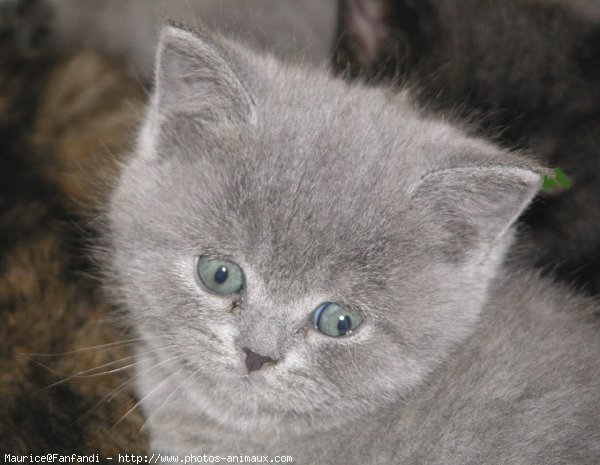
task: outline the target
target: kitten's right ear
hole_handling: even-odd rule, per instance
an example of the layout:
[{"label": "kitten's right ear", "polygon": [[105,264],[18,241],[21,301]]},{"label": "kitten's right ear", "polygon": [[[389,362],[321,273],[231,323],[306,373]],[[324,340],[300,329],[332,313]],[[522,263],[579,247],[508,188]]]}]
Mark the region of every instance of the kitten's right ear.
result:
[{"label": "kitten's right ear", "polygon": [[207,37],[173,26],[168,26],[162,32],[158,48],[158,55],[156,67],[156,102],[158,112],[164,116],[183,114],[204,122],[216,122],[221,121],[246,122],[252,120],[254,113],[254,101],[234,70],[234,63],[225,50]]},{"label": "kitten's right ear", "polygon": [[540,189],[543,169],[535,167],[503,165],[498,164],[487,166],[470,166],[442,169],[426,175],[418,184],[412,195],[412,200],[418,210],[430,216],[447,234],[443,239],[446,243],[446,250],[454,256],[467,254],[472,250],[493,246],[503,237]]}]

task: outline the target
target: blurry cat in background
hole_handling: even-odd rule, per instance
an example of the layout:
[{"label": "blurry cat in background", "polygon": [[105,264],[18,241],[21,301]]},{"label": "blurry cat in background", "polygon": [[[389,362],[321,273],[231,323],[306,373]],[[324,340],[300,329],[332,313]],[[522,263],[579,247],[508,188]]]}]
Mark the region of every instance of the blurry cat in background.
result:
[{"label": "blurry cat in background", "polygon": [[476,123],[485,134],[508,148],[520,147],[531,151],[547,165],[562,168],[574,182],[570,190],[541,195],[521,218],[528,232],[521,240],[529,260],[592,293],[600,294],[600,159],[597,154],[600,143],[600,3],[594,0],[421,0],[340,0],[338,39],[333,60],[338,71],[349,77],[362,77],[372,82],[387,82],[391,80],[418,88],[421,101],[436,109],[461,115],[464,120]]},{"label": "blurry cat in background", "polygon": [[258,49],[267,50],[290,59],[325,62],[330,54],[335,32],[336,0],[103,0],[47,0],[54,8],[53,29],[55,36],[63,45],[81,44],[124,58],[132,67],[134,72],[149,81],[153,76],[153,67],[160,26],[166,18],[188,24],[200,21],[225,34],[234,36]]},{"label": "blurry cat in background", "polygon": [[138,346],[137,388],[154,451],[167,453],[290,455],[300,464],[441,464],[496,463],[593,464],[600,453],[600,380],[597,305],[539,277],[524,264],[504,263],[505,254],[513,239],[513,223],[539,189],[543,171],[524,157],[499,149],[415,108],[405,91],[392,98],[381,90],[350,86],[314,68],[286,65],[232,41],[168,26],[160,40],[154,93],[132,156],[123,168],[106,211],[104,262],[112,277],[112,289],[142,341]]}]

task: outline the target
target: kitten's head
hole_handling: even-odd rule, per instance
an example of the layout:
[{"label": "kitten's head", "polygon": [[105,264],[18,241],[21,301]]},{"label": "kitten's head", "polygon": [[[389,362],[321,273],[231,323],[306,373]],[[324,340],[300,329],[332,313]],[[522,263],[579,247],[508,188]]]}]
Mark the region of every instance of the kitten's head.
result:
[{"label": "kitten's head", "polygon": [[[510,240],[512,223],[537,190],[540,176],[520,158],[465,136],[448,124],[423,118],[402,94],[393,98],[379,90],[348,86],[321,73],[290,68],[221,39],[220,43],[173,27],[162,34],[157,69],[156,91],[134,156],[124,170],[108,210],[113,262],[121,296],[150,354],[160,354],[163,361],[154,373],[178,376],[190,406],[223,423],[239,429],[296,429],[327,427],[363,415],[402,397],[415,387],[469,335],[478,319],[488,288]],[[277,362],[247,374],[244,362],[248,350]]]}]

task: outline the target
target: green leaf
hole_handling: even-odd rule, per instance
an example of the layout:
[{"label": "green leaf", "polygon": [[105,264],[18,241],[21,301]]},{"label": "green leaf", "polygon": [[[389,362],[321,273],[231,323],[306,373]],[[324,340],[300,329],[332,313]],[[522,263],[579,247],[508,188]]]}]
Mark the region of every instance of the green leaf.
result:
[{"label": "green leaf", "polygon": [[572,183],[561,168],[557,167],[554,171],[556,176],[555,177],[556,181],[565,189],[569,189],[571,187]]},{"label": "green leaf", "polygon": [[557,187],[557,183],[554,179],[547,175],[545,175],[543,179],[543,188],[546,192],[547,191],[551,190]]}]

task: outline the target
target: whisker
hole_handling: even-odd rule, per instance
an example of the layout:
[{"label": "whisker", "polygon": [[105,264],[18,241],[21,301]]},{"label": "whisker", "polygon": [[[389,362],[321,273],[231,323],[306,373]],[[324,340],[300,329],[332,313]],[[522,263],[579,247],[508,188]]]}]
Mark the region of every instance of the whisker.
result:
[{"label": "whisker", "polygon": [[[144,360],[139,360],[133,363],[117,368],[97,373],[91,373],[91,372],[129,360],[134,359],[135,355],[128,355],[128,356],[91,368],[70,375],[58,371],[32,358],[27,358],[32,362],[38,364],[51,372],[64,378],[49,385],[43,387],[42,389],[49,389],[73,379],[79,379],[94,378],[100,376],[104,376],[122,371],[132,367]],[[147,354],[177,346],[173,343],[172,345],[164,346],[147,351],[139,355]]]},{"label": "whisker", "polygon": [[59,371],[43,363],[38,361],[33,358],[26,357],[29,361],[34,363],[44,368],[52,373],[60,376],[65,378],[57,382],[50,385],[43,387],[46,388],[51,387],[57,384],[59,384],[69,379],[78,377],[80,374],[84,374],[91,371],[99,369],[112,364],[118,363],[124,360],[131,358],[133,356],[128,356],[121,359],[114,361],[95,367],[86,370],[70,375]]},{"label": "whisker", "polygon": [[[173,390],[161,404],[144,422],[141,427],[139,431],[135,436],[137,438],[143,431],[145,427],[149,420],[161,410],[167,403],[172,396],[180,389],[183,383],[179,385]],[[179,397],[183,397],[183,395],[187,392],[197,379],[196,375],[200,372],[201,368],[197,368],[192,374],[190,374],[187,378],[185,382],[186,386],[184,390],[180,392]]]},{"label": "whisker", "polygon": [[171,373],[164,379],[159,383],[147,394],[140,400],[130,409],[117,421],[113,427],[117,426],[133,412],[137,407],[141,405],[144,400],[145,400],[164,384],[173,377],[174,374],[179,372],[179,369],[175,372]]},{"label": "whisker", "polygon": [[93,350],[111,349],[111,348],[130,345],[143,339],[141,338],[135,338],[122,341],[117,341],[109,343],[77,349],[70,351],[65,352],[49,353],[21,353],[21,355],[30,356],[30,355],[42,357],[49,357],[76,354]]},{"label": "whisker", "polygon": [[[150,416],[146,419],[134,437],[136,438],[143,432],[145,427],[151,419],[153,417],[165,406],[171,397],[181,389],[182,384],[179,384],[176,389],[175,389],[166,397],[158,408],[158,409],[154,410]],[[186,379],[186,382],[190,382],[190,378],[194,375],[191,375]],[[198,369],[194,374],[200,370]],[[187,387],[186,389],[185,391],[187,391]],[[180,370],[176,371],[179,372]],[[183,396],[183,391],[182,394]]]},{"label": "whisker", "polygon": [[[183,355],[177,355],[164,360],[163,360],[154,364],[149,367],[137,372],[136,374],[123,384],[130,383],[134,381],[135,379],[139,378],[142,374],[147,372],[155,368],[165,362],[173,360],[180,358],[183,358]],[[110,401],[114,398],[117,393],[115,393],[107,400]],[[117,389],[121,388],[120,387],[120,386],[116,388]],[[145,360],[141,360],[143,361],[147,360],[146,358]]]},{"label": "whisker", "polygon": [[[103,402],[110,402],[122,391],[137,379],[144,373],[153,369],[157,366],[163,363],[180,357],[176,356],[161,361],[154,364],[149,367],[139,371],[134,375],[120,384],[116,387],[112,389],[107,393],[89,409],[74,422],[75,423],[86,417],[88,415]],[[106,421],[105,419],[98,427],[98,430]],[[144,361],[149,359],[139,360],[138,363]]]},{"label": "whisker", "polygon": [[354,356],[352,349],[356,350],[356,347],[353,347],[347,346],[350,358],[350,359],[355,370],[357,375],[360,376],[360,371],[357,364],[355,359],[356,355],[356,352],[354,352]]}]

